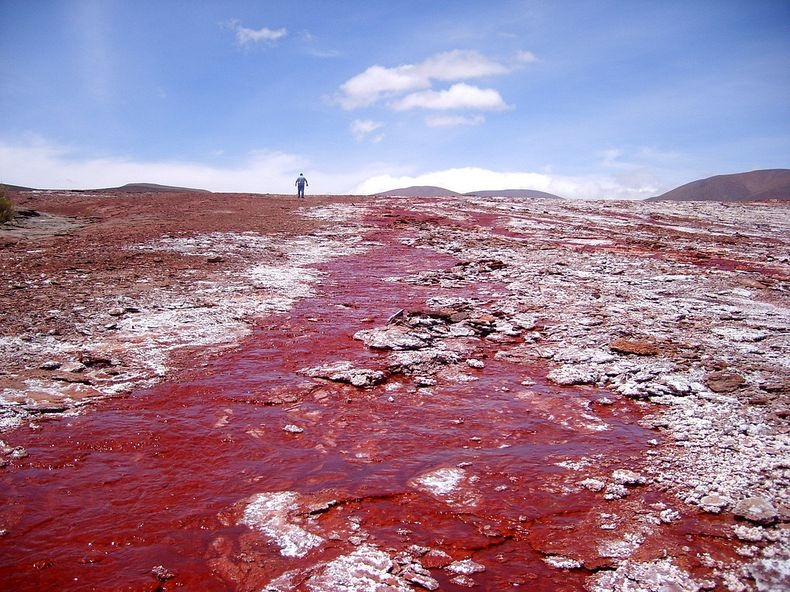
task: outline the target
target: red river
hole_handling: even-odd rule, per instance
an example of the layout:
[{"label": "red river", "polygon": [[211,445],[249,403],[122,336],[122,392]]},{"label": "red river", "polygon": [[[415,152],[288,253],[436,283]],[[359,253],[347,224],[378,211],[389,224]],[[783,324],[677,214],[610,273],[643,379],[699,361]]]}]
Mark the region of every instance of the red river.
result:
[{"label": "red river", "polygon": [[[580,590],[593,570],[608,565],[591,559],[600,536],[592,519],[612,510],[611,502],[584,488],[562,488],[571,479],[639,466],[653,432],[637,426],[643,411],[630,401],[599,391],[548,385],[543,368],[496,360],[493,355],[502,345],[481,340],[474,357],[485,360],[484,370],[467,369],[477,381],[442,381],[427,391],[416,389],[407,376],[393,375],[383,384],[367,389],[301,377],[299,369],[344,359],[372,369],[386,368],[385,353],[369,349],[351,336],[360,329],[382,326],[396,310],[423,306],[432,295],[489,298],[490,285],[447,288],[384,281],[389,277],[451,267],[457,259],[399,243],[397,232],[380,220],[381,228],[366,238],[382,243],[369,251],[317,266],[326,275],[315,297],[299,300],[289,313],[261,319],[250,337],[235,350],[208,359],[158,386],[100,402],[76,416],[40,422],[41,429],[20,428],[6,437],[29,452],[2,470],[2,523],[8,532],[0,538],[0,580],[3,590],[140,590],[260,590],[285,571],[302,569],[353,550],[346,534],[331,538],[304,557],[286,557],[239,521],[246,500],[261,492],[295,491],[303,500],[337,500],[315,516],[323,532],[342,531],[350,516],[365,529],[367,543],[398,552],[416,544],[442,550],[456,560],[470,558],[487,568],[473,576],[478,589]],[[474,474],[475,505],[454,505],[413,486],[415,476],[442,467],[460,466]],[[708,527],[697,518],[664,527],[666,546],[680,546]],[[546,564],[544,556],[554,554],[588,557],[582,569],[557,569]],[[585,409],[610,425],[608,431],[581,430],[576,427]],[[430,570],[443,590],[464,590],[445,569]],[[645,505],[663,501],[660,494],[642,487],[629,498]],[[577,475],[559,464],[593,457],[595,466]],[[527,378],[536,397],[517,397]],[[281,429],[291,423],[303,429],[299,434]],[[608,394],[614,404],[595,403]],[[164,578],[151,570],[164,567]]]}]

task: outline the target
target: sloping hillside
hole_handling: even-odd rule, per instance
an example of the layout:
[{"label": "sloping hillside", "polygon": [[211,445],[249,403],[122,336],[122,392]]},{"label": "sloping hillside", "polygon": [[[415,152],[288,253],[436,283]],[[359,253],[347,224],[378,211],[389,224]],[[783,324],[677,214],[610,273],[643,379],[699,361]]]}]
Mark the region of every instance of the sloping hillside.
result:
[{"label": "sloping hillside", "polygon": [[682,201],[742,201],[776,199],[790,199],[790,169],[767,169],[735,174],[719,175],[685,184],[661,195],[647,199],[653,201],[665,200]]},{"label": "sloping hillside", "polygon": [[375,194],[377,196],[424,197],[442,197],[459,196],[460,194],[444,188],[435,186],[409,186],[411,187],[399,188]]},{"label": "sloping hillside", "polygon": [[501,197],[524,198],[559,199],[564,199],[563,197],[553,194],[536,190],[522,189],[506,189],[504,190],[481,190],[467,193],[464,195],[480,197]]}]

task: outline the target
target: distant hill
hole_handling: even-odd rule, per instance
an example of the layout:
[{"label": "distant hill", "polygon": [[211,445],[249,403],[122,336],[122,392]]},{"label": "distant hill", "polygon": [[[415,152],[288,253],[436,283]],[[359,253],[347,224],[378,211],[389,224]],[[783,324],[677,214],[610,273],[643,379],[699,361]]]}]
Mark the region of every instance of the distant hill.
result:
[{"label": "distant hill", "polygon": [[507,189],[505,190],[485,190],[466,193],[467,196],[484,197],[502,197],[525,198],[558,199],[565,199],[560,196],[553,194],[536,190],[522,189]]},{"label": "distant hill", "polygon": [[118,187],[89,190],[90,191],[115,191],[132,193],[153,192],[202,192],[211,193],[207,190],[163,185],[148,183],[131,183]]},{"label": "distant hill", "polygon": [[433,186],[412,186],[390,190],[375,194],[377,196],[422,197],[459,197],[463,196],[478,197],[493,197],[497,196],[519,198],[564,199],[559,196],[552,194],[534,190],[522,189],[490,190],[482,190],[461,194],[441,187]]},{"label": "distant hill", "polygon": [[[155,192],[202,192],[211,193],[207,190],[163,185],[148,183],[131,183],[118,187],[95,189],[81,189],[77,190],[71,189],[63,191],[87,192],[123,192],[132,193]],[[3,186],[10,190],[19,191],[41,191],[43,190],[33,188],[0,183]]]},{"label": "distant hill", "polygon": [[675,201],[750,201],[774,199],[790,200],[790,169],[768,169],[735,174],[719,175],[704,179],[691,182],[655,197],[648,198],[648,201],[670,200]]},{"label": "distant hill", "polygon": [[0,183],[0,186],[4,187],[9,190],[18,191],[34,191],[35,189],[28,187],[12,185],[10,184]]},{"label": "distant hill", "polygon": [[410,197],[443,197],[460,196],[461,194],[441,187],[431,186],[412,186],[404,188],[400,188],[378,193],[374,196],[385,197],[389,196]]}]

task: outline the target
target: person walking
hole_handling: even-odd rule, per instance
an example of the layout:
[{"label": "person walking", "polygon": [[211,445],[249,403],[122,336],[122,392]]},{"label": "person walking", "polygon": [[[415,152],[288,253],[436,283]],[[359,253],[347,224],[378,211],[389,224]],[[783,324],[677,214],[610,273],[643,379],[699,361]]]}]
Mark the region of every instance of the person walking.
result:
[{"label": "person walking", "polygon": [[301,172],[295,182],[295,184],[298,190],[298,197],[304,198],[304,189],[306,185],[309,185],[306,178],[304,176]]}]

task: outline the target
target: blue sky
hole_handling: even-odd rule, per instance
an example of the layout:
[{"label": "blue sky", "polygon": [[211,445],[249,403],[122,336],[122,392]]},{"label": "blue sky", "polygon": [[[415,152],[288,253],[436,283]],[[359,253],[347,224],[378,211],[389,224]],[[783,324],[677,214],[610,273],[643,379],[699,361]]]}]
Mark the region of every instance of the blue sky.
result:
[{"label": "blue sky", "polygon": [[86,0],[80,1],[0,0],[0,182],[42,187],[85,188],[147,181],[224,191],[291,192],[296,174],[304,172],[314,193],[366,193],[415,184],[441,185],[456,190],[530,188],[581,198],[648,197],[697,178],[758,168],[790,168],[790,4],[787,0],[583,1],[268,1]]}]

